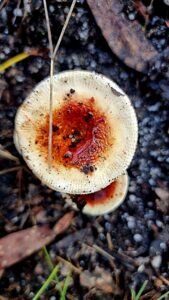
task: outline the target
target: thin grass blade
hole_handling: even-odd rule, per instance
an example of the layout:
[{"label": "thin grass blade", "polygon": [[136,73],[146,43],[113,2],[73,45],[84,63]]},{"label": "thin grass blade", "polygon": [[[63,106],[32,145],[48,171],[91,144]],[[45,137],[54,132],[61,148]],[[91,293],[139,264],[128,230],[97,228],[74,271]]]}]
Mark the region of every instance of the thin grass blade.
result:
[{"label": "thin grass blade", "polygon": [[72,281],[71,272],[67,275],[67,276],[64,282],[64,284],[61,294],[60,300],[66,300],[66,294],[69,287]]},{"label": "thin grass blade", "polygon": [[131,295],[131,300],[135,300],[136,295],[135,291],[131,288],[130,287]]},{"label": "thin grass blade", "polygon": [[[169,291],[166,292],[166,293],[160,296],[157,300],[167,299],[166,300],[169,298],[166,296],[169,296]],[[167,298],[166,299],[166,297],[167,297]]]},{"label": "thin grass blade", "polygon": [[142,294],[145,289],[146,285],[147,285],[148,281],[146,280],[141,287],[139,291],[134,300],[139,300]]},{"label": "thin grass blade", "polygon": [[51,272],[54,268],[54,265],[48,252],[46,247],[45,245],[42,249],[43,253],[47,263],[50,270]]},{"label": "thin grass blade", "polygon": [[59,270],[59,266],[56,266],[51,273],[47,279],[37,293],[33,298],[32,300],[38,300],[40,297],[48,287],[53,280],[56,276]]}]

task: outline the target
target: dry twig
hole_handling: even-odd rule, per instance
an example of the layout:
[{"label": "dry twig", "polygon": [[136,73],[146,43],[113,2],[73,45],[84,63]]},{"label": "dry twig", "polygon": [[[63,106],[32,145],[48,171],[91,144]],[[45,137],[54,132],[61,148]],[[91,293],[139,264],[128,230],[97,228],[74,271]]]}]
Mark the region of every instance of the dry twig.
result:
[{"label": "dry twig", "polygon": [[1,144],[0,146],[0,158],[12,160],[18,163],[19,163],[19,159],[15,156],[11,154],[8,150],[4,149],[4,148]]},{"label": "dry twig", "polygon": [[161,275],[159,277],[163,282],[164,283],[168,286],[169,286],[169,280],[167,279]]},{"label": "dry twig", "polygon": [[59,256],[56,256],[56,259],[64,264],[66,264],[68,267],[70,269],[76,273],[79,274],[83,271],[82,270],[81,268],[78,268],[75,266],[70,262]]},{"label": "dry twig", "polygon": [[51,168],[52,160],[52,133],[53,113],[53,83],[54,67],[54,63],[56,55],[64,35],[66,29],[73,11],[74,7],[76,3],[76,0],[73,0],[69,11],[63,27],[56,45],[55,48],[53,46],[52,37],[49,19],[49,16],[47,8],[46,0],[43,0],[44,7],[45,11],[45,15],[47,27],[48,36],[50,51],[51,58],[50,71],[50,98],[49,117],[49,130],[48,149],[48,165],[49,169]]},{"label": "dry twig", "polygon": [[21,167],[22,169],[22,166],[15,166],[17,167],[9,168],[5,169],[0,171],[0,175],[4,175],[8,173],[20,170]]}]

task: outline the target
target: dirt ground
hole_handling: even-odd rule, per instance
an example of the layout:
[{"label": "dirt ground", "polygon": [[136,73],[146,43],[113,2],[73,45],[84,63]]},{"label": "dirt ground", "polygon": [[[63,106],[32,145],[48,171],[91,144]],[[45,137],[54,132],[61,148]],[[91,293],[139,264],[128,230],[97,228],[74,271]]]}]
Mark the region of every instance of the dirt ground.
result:
[{"label": "dirt ground", "polygon": [[[86,1],[78,0],[60,48],[55,67],[56,73],[66,70],[78,69],[91,70],[105,75],[116,82],[130,98],[137,114],[139,127],[139,141],[134,158],[128,170],[130,181],[128,194],[123,204],[115,212],[98,217],[91,217],[84,215],[80,212],[76,212],[70,227],[50,244],[47,248],[54,264],[59,263],[60,267],[59,279],[63,280],[69,270],[68,261],[78,269],[72,272],[73,280],[67,294],[67,299],[107,299],[124,300],[131,299],[130,288],[138,290],[145,280],[149,280],[142,299],[157,300],[159,296],[169,290],[169,192],[167,188],[168,184],[169,142],[169,121],[168,108],[169,92],[168,88],[169,82],[168,54],[169,34],[169,2],[162,0],[153,0],[151,10],[146,11],[147,18],[145,23],[145,15],[139,7],[134,5],[134,1],[122,0],[123,9],[122,13],[129,22],[137,21],[140,25],[147,39],[153,46],[159,55],[148,67],[146,72],[139,72],[129,66],[112,52],[94,18]],[[0,76],[0,144],[11,153],[19,158],[21,166],[11,172],[7,169],[17,167],[17,162],[0,157],[0,238],[4,237],[9,234],[33,226],[35,221],[38,225],[48,224],[52,227],[65,213],[71,210],[65,202],[60,193],[51,190],[45,186],[33,175],[17,152],[13,142],[14,120],[17,109],[24,99],[37,83],[49,75],[50,67],[50,61],[48,55],[42,56],[31,56],[25,60],[5,70]],[[43,4],[41,0],[19,1],[0,1],[0,63],[15,55],[32,48],[47,49],[48,43]],[[49,274],[49,270],[42,251],[40,251],[4,270],[0,271],[0,299],[4,300],[9,299],[32,299],[35,294]],[[70,5],[71,1],[60,1],[48,0],[48,5],[54,44],[56,43]],[[40,299],[59,300],[58,292],[53,284]],[[144,8],[150,6],[150,1],[143,1]],[[64,258],[66,262],[61,261],[60,257]],[[95,280],[100,279],[101,284]]]}]

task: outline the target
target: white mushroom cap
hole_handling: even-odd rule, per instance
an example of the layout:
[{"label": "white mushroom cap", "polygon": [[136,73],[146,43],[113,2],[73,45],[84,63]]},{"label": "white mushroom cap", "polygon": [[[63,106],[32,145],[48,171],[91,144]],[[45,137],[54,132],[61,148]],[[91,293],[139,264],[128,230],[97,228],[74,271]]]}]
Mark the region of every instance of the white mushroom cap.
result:
[{"label": "white mushroom cap", "polygon": [[[25,100],[18,110],[15,121],[14,141],[17,148],[32,171],[42,182],[51,188],[58,191],[73,194],[86,194],[95,192],[109,185],[112,181],[126,170],[130,163],[134,154],[137,142],[138,132],[136,115],[129,99],[119,87],[114,82],[102,75],[93,72],[81,71],[67,71],[54,76],[53,101],[53,141],[52,154],[53,156],[51,169],[48,168],[48,146],[49,97],[50,93],[49,78],[45,79],[36,86],[33,91]],[[66,125],[65,116],[69,116],[69,121]],[[75,117],[73,121],[73,114]]]},{"label": "white mushroom cap", "polygon": [[114,211],[124,200],[126,196],[128,188],[128,176],[126,171],[124,174],[120,176],[108,186],[105,188],[101,190],[91,194],[81,195],[76,195],[73,199],[71,195],[65,195],[65,199],[69,206],[72,206],[76,211],[78,208],[85,214],[86,214],[94,216],[102,215]]}]

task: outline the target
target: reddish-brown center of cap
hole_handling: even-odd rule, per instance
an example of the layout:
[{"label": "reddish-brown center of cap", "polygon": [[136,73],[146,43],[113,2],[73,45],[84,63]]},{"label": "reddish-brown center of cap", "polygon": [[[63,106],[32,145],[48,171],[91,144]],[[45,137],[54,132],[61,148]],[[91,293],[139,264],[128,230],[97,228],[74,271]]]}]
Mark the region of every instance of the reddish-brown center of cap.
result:
[{"label": "reddish-brown center of cap", "polygon": [[[94,171],[94,165],[98,158],[107,150],[108,144],[108,138],[109,128],[107,124],[105,115],[96,108],[95,103],[95,99],[91,98],[82,102],[78,102],[72,99],[65,102],[60,109],[53,111],[53,120],[52,153],[53,163],[58,163],[58,162],[67,167],[75,167],[80,169],[87,174]],[[37,128],[36,144],[40,151],[46,154],[47,159],[48,143],[49,119],[49,115],[48,113],[43,124]]]},{"label": "reddish-brown center of cap", "polygon": [[118,181],[117,180],[113,182],[110,185],[103,189],[97,192],[85,195],[80,195],[75,197],[74,201],[77,205],[78,208],[81,209],[87,204],[92,207],[102,204],[105,204],[110,198],[112,199],[116,191],[118,185]]}]

